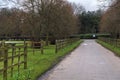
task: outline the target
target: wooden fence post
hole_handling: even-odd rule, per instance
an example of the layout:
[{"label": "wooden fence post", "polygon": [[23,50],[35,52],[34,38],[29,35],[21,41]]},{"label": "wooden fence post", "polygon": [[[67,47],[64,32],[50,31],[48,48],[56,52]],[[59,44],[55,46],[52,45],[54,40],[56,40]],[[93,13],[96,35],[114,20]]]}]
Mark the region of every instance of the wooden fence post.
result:
[{"label": "wooden fence post", "polygon": [[59,52],[58,51],[58,42],[57,44],[58,41],[56,39],[55,44],[56,44],[55,49],[55,53]]},{"label": "wooden fence post", "polygon": [[32,44],[33,56],[35,53],[35,49],[33,48],[35,48],[34,44],[35,44],[32,40]]},{"label": "wooden fence post", "polygon": [[27,69],[27,43],[24,43],[24,69]]},{"label": "wooden fence post", "polygon": [[41,41],[41,54],[45,53],[44,52],[43,49],[44,47],[44,43],[42,39]]},{"label": "wooden fence post", "polygon": [[20,72],[20,54],[21,48],[18,48],[18,75]]},{"label": "wooden fence post", "polygon": [[115,44],[117,48],[117,39],[115,39]]},{"label": "wooden fence post", "polygon": [[3,80],[7,80],[7,72],[8,62],[8,58],[7,60],[8,56],[8,50],[5,46],[5,41],[3,41],[2,44],[2,52],[4,56],[4,69],[3,76]]},{"label": "wooden fence post", "polygon": [[[12,46],[12,58],[11,65],[13,65],[14,61],[15,50],[15,46],[13,44]],[[11,77],[13,77],[13,67],[11,67]]]}]

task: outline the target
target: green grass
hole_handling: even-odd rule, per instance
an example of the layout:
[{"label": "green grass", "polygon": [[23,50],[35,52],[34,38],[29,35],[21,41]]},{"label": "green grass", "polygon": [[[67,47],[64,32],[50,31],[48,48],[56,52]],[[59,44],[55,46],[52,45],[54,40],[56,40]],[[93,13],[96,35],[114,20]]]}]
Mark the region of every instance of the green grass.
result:
[{"label": "green grass", "polygon": [[[44,73],[50,69],[60,61],[63,57],[69,53],[79,45],[82,41],[78,41],[74,43],[67,46],[63,49],[61,49],[56,55],[55,52],[55,45],[51,45],[44,47],[44,55],[43,53],[42,55],[40,50],[35,51],[35,54],[33,54],[32,50],[31,52],[29,47],[28,49],[28,69],[24,70],[23,68],[23,64],[21,67],[20,74],[17,73],[17,67],[15,72],[14,70],[14,74],[13,78],[8,77],[8,80],[28,80],[28,78],[31,80],[35,80]],[[1,77],[0,80],[2,80]]]},{"label": "green grass", "polygon": [[115,46],[108,43],[104,42],[100,40],[96,40],[97,42],[106,48],[110,50],[116,54],[114,55],[120,56],[120,48],[119,47],[115,47]]}]

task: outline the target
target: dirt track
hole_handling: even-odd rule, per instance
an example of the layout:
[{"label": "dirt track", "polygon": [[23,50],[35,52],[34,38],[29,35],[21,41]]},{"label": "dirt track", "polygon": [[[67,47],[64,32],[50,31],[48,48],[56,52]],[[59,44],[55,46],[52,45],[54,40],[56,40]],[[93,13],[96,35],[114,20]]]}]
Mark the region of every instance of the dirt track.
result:
[{"label": "dirt track", "polygon": [[67,57],[62,61],[53,69],[50,71],[45,75],[41,78],[37,79],[40,80],[120,80],[120,58],[116,57],[112,52],[104,48],[93,40],[85,40],[82,44]]}]

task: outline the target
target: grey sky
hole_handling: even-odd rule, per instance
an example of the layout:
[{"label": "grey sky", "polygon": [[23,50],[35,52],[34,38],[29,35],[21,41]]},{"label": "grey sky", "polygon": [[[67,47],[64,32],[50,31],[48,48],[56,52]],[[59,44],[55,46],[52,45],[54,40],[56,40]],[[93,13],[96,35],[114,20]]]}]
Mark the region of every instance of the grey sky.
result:
[{"label": "grey sky", "polygon": [[[76,4],[80,4],[85,7],[86,10],[89,11],[93,11],[99,9],[99,5],[102,4],[97,0],[67,0],[70,2],[75,2]],[[8,0],[0,0],[0,5],[6,5],[8,6],[6,7],[16,6],[18,5],[13,5],[12,3],[6,2],[4,2]],[[4,7],[6,6],[2,6]]]},{"label": "grey sky", "polygon": [[67,0],[70,2],[74,2],[78,4],[79,3],[83,6],[84,6],[87,11],[93,11],[99,9],[100,2],[97,1],[99,0]]}]

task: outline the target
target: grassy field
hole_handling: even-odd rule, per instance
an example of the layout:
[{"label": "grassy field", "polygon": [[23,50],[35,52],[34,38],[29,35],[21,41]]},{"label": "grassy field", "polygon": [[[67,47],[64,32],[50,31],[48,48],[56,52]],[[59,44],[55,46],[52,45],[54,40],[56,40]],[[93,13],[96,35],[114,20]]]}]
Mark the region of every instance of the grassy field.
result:
[{"label": "grassy field", "polygon": [[[17,68],[15,69],[16,71],[13,72],[15,73],[13,77],[14,78],[10,78],[8,75],[8,80],[35,80],[41,75],[51,68],[61,60],[65,55],[69,53],[81,43],[83,41],[78,41],[74,43],[67,46],[63,49],[61,49],[56,55],[55,52],[55,45],[51,45],[44,47],[44,54],[41,54],[41,52],[38,48],[38,51],[36,48],[35,53],[34,55],[30,48],[28,48],[28,69],[24,70],[22,65],[21,67],[20,74],[17,73],[17,69]],[[1,78],[3,77],[1,77],[0,80],[2,80]],[[9,72],[8,73],[9,75]]]},{"label": "grassy field", "polygon": [[116,54],[114,55],[120,56],[120,48],[113,46],[115,45],[111,45],[108,43],[106,43],[100,40],[96,40],[97,42],[106,48],[110,50]]}]

